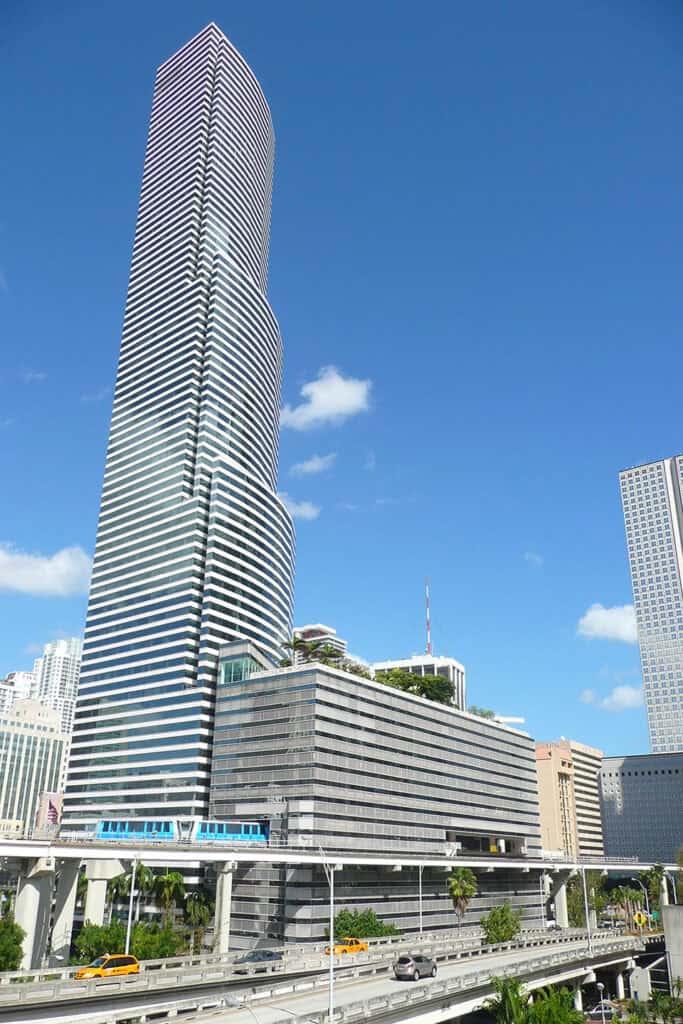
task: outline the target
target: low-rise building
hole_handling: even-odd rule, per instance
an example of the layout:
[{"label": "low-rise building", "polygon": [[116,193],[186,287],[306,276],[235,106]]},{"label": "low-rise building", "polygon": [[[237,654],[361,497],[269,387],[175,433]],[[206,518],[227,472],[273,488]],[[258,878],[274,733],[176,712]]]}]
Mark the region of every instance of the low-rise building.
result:
[{"label": "low-rise building", "polygon": [[677,853],[683,846],[683,752],[625,756],[604,757],[599,778],[605,853],[611,857],[635,857],[644,861],[675,862]]},{"label": "low-rise building", "polygon": [[2,768],[0,775],[0,834],[20,836],[35,826],[41,794],[58,791],[67,737],[60,730],[59,712],[32,699],[19,700],[8,710],[0,714],[0,764]]},{"label": "low-rise building", "polygon": [[603,756],[602,751],[571,740],[562,739],[555,742],[540,742],[536,744],[536,760],[539,788],[539,799],[543,848],[548,851],[561,850],[570,857],[602,856],[604,852],[598,779]]},{"label": "low-rise building", "polygon": [[[383,852],[451,856],[455,867],[461,854],[525,856],[541,851],[533,740],[509,727],[319,664],[275,670],[266,668],[254,646],[245,642],[223,648],[217,691],[211,784],[211,814],[217,818],[268,819],[272,841],[330,852]],[[237,945],[252,945],[259,936],[294,941],[321,940],[326,926],[328,892],[324,873],[315,867],[285,867],[239,866],[235,874],[232,931]],[[368,867],[343,870],[335,882],[338,907],[371,909],[406,932],[418,929],[418,868],[396,872]],[[472,920],[505,898],[522,912],[526,924],[540,922],[539,873],[512,871],[481,874],[479,895],[468,912]],[[456,926],[444,870],[426,869],[421,873],[424,929]]]},{"label": "low-rise building", "polygon": [[429,654],[424,654],[402,659],[392,659],[374,663],[371,667],[375,675],[397,669],[421,676],[429,675],[446,677],[454,686],[454,706],[461,710],[466,710],[466,680],[465,667],[454,658]]}]

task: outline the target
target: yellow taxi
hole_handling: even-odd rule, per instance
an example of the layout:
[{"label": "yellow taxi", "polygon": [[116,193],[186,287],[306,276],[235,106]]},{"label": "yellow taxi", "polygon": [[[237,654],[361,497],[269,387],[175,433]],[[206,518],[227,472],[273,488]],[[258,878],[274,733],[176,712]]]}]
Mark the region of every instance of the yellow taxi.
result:
[{"label": "yellow taxi", "polygon": [[[368,952],[369,946],[367,942],[354,937],[345,937],[333,944],[332,951],[334,955],[354,954],[362,952]],[[330,955],[330,946],[324,948],[324,953]]]},{"label": "yellow taxi", "polygon": [[97,958],[77,971],[74,977],[78,980],[93,978],[99,978],[138,974],[140,970],[140,964],[136,957],[129,955],[111,955],[107,954]]}]

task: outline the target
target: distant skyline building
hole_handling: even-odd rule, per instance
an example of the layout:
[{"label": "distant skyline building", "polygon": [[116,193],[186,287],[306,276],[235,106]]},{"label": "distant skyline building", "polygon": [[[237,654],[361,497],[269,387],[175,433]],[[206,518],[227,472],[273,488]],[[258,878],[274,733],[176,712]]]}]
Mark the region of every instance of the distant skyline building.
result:
[{"label": "distant skyline building", "polygon": [[679,456],[627,469],[620,473],[620,484],[640,650],[644,696],[646,706],[651,750],[655,753],[683,750],[683,505],[681,497],[683,482],[683,456]]},{"label": "distant skyline building", "polygon": [[292,628],[294,533],[291,516],[276,493],[282,352],[279,328],[266,297],[274,144],[270,111],[258,81],[242,57],[214,24],[209,25],[160,66],[155,82],[101,502],[63,820],[71,828],[88,827],[101,816],[200,815],[207,811],[217,657],[221,643],[249,639],[272,661],[279,662]]},{"label": "distant skyline building", "polygon": [[70,736],[72,732],[81,658],[82,643],[80,638],[73,637],[56,640],[45,645],[43,655],[35,660],[33,673],[34,679],[33,694],[35,699],[57,710],[60,716],[61,731]]},{"label": "distant skyline building", "polygon": [[635,857],[643,861],[675,863],[678,851],[683,847],[683,752],[671,753],[604,757],[599,779],[605,853],[610,857]]},{"label": "distant skyline building", "polygon": [[35,687],[35,674],[30,671],[13,671],[8,673],[4,679],[0,680],[0,712],[8,710],[17,700],[28,699],[34,697]]},{"label": "distant skyline building", "polygon": [[0,812],[0,834],[20,836],[35,826],[41,794],[58,792],[67,738],[60,730],[60,717],[57,711],[33,699],[22,699],[0,715]]},{"label": "distant skyline building", "polygon": [[439,675],[450,680],[454,687],[454,706],[461,710],[466,710],[466,678],[465,667],[460,662],[453,658],[445,656],[437,656],[433,654],[423,654],[401,659],[392,659],[373,663],[370,668],[376,673],[400,669],[418,675]]}]

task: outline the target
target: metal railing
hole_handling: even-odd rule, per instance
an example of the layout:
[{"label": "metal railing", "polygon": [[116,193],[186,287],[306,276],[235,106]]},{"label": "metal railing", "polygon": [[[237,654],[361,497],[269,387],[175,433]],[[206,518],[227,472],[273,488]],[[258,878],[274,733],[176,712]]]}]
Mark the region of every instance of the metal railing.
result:
[{"label": "metal railing", "polygon": [[[252,993],[253,998],[264,998],[269,975],[290,975],[292,979],[282,991],[293,991],[296,986],[315,985],[322,977],[322,983],[328,984],[323,973],[330,960],[320,953],[311,956],[310,952],[269,964],[241,964],[236,971],[234,961],[241,954],[230,954],[211,963],[202,963],[173,970],[170,978],[168,969],[162,967],[163,961],[147,961],[152,966],[139,974],[112,978],[98,978],[79,981],[73,978],[59,978],[27,984],[10,984],[9,979],[26,980],[24,972],[7,975],[8,982],[0,987],[0,1009],[14,1005],[23,1006],[154,992],[160,993],[165,988],[201,987],[225,983],[244,985],[247,980],[259,980],[259,988]],[[572,948],[588,940],[588,932],[577,931],[570,934],[546,933],[526,934],[515,941],[494,945],[484,945],[464,939],[454,942],[452,937],[423,942],[420,946],[421,951],[444,963],[506,952],[541,947],[557,947],[571,943]],[[349,965],[349,958],[341,955],[334,958],[340,978],[356,976],[358,971],[371,974],[387,971],[396,954],[416,947],[414,942],[404,942],[390,949],[380,948],[353,956],[353,964]],[[640,944],[637,938],[615,940],[631,948]],[[603,949],[609,938],[594,939],[593,944]],[[297,983],[296,976],[308,975]]]},{"label": "metal railing", "polygon": [[[399,985],[388,994],[336,1005],[335,1022],[350,1022],[382,1015],[397,1009],[440,1001],[461,995],[465,999],[490,985],[493,976],[522,977],[569,964],[574,961],[585,961],[589,955],[587,945],[574,941],[568,949],[553,952],[507,967],[479,965],[445,981],[433,981],[428,985]],[[262,1003],[287,996],[299,996],[324,991],[328,984],[327,977],[321,976],[251,990],[248,995],[225,992],[201,993],[186,999],[173,1000],[171,1004],[153,1003],[133,1009],[110,1010],[88,1015],[88,1024],[119,1024],[123,1021],[146,1021],[148,1017],[157,1020],[182,1017],[193,1021],[195,1014],[214,1009],[245,1006],[252,1002]],[[600,939],[595,943],[591,960],[615,953],[629,957],[638,941]],[[371,977],[387,969],[377,964],[357,965],[344,971],[340,982]],[[292,1024],[329,1024],[327,1011],[311,1011],[303,1015],[291,1015]],[[510,952],[518,948],[514,942],[481,948],[482,956]],[[438,958],[444,962],[460,959],[455,953]],[[587,941],[587,933],[583,933],[583,939]],[[482,1001],[488,993],[481,994]]]}]

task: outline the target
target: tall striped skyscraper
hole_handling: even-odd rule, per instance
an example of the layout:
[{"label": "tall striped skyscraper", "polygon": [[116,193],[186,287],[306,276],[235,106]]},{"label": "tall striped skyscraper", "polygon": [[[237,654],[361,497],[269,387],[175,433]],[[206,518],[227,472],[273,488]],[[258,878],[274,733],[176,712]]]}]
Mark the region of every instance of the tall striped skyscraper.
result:
[{"label": "tall striped skyscraper", "polygon": [[274,139],[270,111],[255,75],[219,29],[212,23],[159,68],[155,83],[101,503],[64,814],[67,827],[82,827],[102,816],[204,814],[207,805],[217,656],[221,644],[241,637],[253,641],[274,660],[281,656],[281,643],[291,636],[295,536],[290,516],[276,492],[282,350],[278,325],[266,298]]},{"label": "tall striped skyscraper", "polygon": [[683,455],[673,458],[628,469],[619,474],[640,649],[644,695],[646,705],[651,749],[654,754],[683,750],[683,504],[681,496],[683,489]]}]

